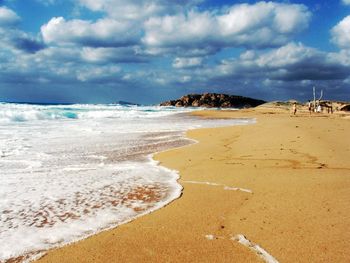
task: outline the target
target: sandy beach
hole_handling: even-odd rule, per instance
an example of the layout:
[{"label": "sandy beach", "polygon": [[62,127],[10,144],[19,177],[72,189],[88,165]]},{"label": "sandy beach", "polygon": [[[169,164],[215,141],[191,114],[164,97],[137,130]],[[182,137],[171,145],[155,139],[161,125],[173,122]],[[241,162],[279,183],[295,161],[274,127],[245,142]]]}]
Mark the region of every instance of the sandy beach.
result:
[{"label": "sandy beach", "polygon": [[[257,123],[253,125],[194,130],[188,132],[187,136],[200,142],[199,143],[157,154],[155,158],[162,165],[179,171],[181,178],[178,182],[184,187],[182,196],[164,208],[108,231],[96,235],[76,243],[50,251],[37,262],[264,262],[264,258],[252,248],[254,242],[270,256],[270,263],[274,259],[279,262],[350,262],[350,159],[350,119],[336,114],[330,115],[322,114],[310,116],[308,112],[299,112],[292,117],[288,109],[263,107],[252,110],[228,111],[202,111],[194,114],[207,118],[255,118]],[[238,235],[242,235],[252,243],[250,247],[238,242]]]}]

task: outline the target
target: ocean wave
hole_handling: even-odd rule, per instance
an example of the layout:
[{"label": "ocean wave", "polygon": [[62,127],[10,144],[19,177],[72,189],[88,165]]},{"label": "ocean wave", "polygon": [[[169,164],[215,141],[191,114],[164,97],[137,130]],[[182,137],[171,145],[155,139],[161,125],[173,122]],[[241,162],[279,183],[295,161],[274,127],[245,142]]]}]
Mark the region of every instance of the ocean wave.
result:
[{"label": "ocean wave", "polygon": [[46,121],[50,120],[71,119],[71,120],[78,119],[95,119],[116,118],[135,119],[139,118],[160,117],[170,115],[176,113],[192,111],[194,109],[182,109],[171,107],[145,106],[109,104],[99,104],[94,105],[86,104],[62,105],[40,105],[24,104],[4,103],[0,103],[0,123],[23,122],[44,120]]}]

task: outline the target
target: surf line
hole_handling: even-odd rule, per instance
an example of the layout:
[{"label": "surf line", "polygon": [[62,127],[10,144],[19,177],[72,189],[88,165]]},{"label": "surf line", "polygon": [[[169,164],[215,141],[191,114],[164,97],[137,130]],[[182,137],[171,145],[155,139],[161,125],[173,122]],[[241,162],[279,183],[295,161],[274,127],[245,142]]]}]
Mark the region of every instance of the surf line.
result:
[{"label": "surf line", "polygon": [[253,194],[252,190],[243,188],[236,187],[232,187],[221,184],[209,182],[193,181],[181,181],[182,183],[197,184],[207,185],[214,186],[221,186],[225,189],[223,190],[240,191],[244,192]]},{"label": "surf line", "polygon": [[263,248],[247,239],[244,235],[240,234],[237,235],[231,238],[232,240],[236,241],[241,244],[245,246],[256,253],[261,258],[266,262],[269,263],[279,263],[276,259],[265,250]]}]

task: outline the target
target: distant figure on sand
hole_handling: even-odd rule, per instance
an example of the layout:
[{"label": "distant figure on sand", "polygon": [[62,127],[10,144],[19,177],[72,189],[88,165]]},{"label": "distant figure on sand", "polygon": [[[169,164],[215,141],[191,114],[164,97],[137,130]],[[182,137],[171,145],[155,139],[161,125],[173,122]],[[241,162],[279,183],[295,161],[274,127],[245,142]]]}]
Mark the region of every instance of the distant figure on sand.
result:
[{"label": "distant figure on sand", "polygon": [[293,111],[293,115],[295,115],[297,111],[296,102],[294,102],[293,105],[292,109]]},{"label": "distant figure on sand", "polygon": [[327,109],[328,115],[329,113],[333,114],[333,106],[331,101],[330,103],[325,105],[325,106]]},{"label": "distant figure on sand", "polygon": [[310,115],[312,111],[312,104],[310,100],[308,100],[308,108]]}]

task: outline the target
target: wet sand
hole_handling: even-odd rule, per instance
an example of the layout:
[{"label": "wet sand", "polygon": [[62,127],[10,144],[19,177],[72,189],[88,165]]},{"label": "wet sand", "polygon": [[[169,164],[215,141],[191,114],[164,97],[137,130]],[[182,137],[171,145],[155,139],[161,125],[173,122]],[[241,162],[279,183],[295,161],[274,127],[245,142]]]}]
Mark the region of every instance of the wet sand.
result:
[{"label": "wet sand", "polygon": [[111,230],[103,232],[79,242],[49,252],[38,262],[264,262],[263,258],[250,248],[239,243],[234,237],[241,234],[262,248],[279,262],[350,262],[350,141],[349,137],[350,119],[336,115],[315,115],[310,117],[307,112],[298,112],[296,117],[290,115],[288,110],[267,107],[253,110],[231,111],[207,111],[194,113],[203,117],[214,118],[257,118],[257,123],[253,125],[194,130],[187,133],[187,137],[199,140],[197,144],[160,153],[154,157],[164,166],[178,170],[181,176],[179,182],[184,188],[182,196],[167,206],[157,211]]}]

